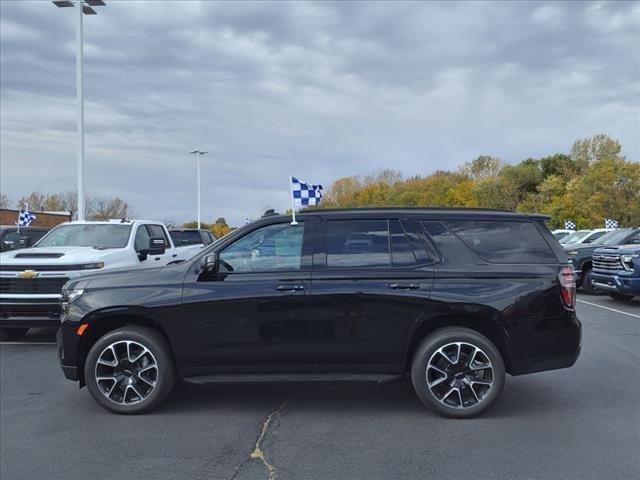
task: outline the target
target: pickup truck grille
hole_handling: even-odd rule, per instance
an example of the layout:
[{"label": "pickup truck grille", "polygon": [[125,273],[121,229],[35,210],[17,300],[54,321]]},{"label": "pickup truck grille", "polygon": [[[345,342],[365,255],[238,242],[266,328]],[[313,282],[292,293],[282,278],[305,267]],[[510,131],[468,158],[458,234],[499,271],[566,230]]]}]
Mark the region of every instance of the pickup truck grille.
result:
[{"label": "pickup truck grille", "polygon": [[35,278],[31,279],[11,278],[0,278],[0,293],[7,294],[60,294],[63,286],[69,279],[65,277],[59,278]]},{"label": "pickup truck grille", "polygon": [[619,255],[596,254],[592,256],[593,263],[593,267],[600,270],[623,270]]}]

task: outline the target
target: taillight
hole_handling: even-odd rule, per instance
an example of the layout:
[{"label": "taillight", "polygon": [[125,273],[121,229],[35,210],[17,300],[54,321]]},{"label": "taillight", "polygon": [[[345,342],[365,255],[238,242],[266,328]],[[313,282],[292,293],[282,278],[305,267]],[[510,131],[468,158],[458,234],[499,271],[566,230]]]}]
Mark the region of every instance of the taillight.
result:
[{"label": "taillight", "polygon": [[575,304],[576,290],[576,286],[573,267],[569,266],[563,266],[558,275],[559,286],[560,288],[561,297],[565,306],[569,308],[574,308]]}]

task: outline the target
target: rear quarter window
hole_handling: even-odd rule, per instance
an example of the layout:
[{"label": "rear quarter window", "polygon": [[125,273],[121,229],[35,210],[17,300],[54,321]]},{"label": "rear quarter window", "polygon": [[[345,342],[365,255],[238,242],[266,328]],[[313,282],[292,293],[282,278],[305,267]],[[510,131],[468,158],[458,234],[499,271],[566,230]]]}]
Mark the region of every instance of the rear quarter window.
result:
[{"label": "rear quarter window", "polygon": [[529,264],[544,263],[549,264],[558,263],[558,260],[550,247],[533,223],[520,221],[447,221],[443,224],[457,236],[479,257],[491,263],[518,263]]}]

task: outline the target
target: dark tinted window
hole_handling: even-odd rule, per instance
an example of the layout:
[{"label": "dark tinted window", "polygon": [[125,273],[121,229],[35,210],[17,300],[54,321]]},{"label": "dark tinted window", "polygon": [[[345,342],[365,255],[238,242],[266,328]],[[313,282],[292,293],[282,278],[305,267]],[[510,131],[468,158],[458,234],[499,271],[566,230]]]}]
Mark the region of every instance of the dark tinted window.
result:
[{"label": "dark tinted window", "polygon": [[415,265],[416,261],[416,258],[407,237],[404,232],[398,220],[391,220],[390,223],[391,243],[392,249],[392,265],[402,267]]},{"label": "dark tinted window", "polygon": [[165,247],[169,247],[169,242],[166,234],[164,228],[163,228],[159,225],[149,224],[147,226],[149,230],[150,235],[154,237],[160,237],[164,239]]},{"label": "dark tinted window", "polygon": [[171,231],[170,234],[176,246],[198,244],[203,243],[200,232],[196,231]]},{"label": "dark tinted window", "polygon": [[624,244],[640,244],[640,231],[639,231],[629,238],[625,240]]},{"label": "dark tinted window", "polygon": [[468,245],[480,258],[493,263],[554,263],[558,261],[550,248],[535,226],[529,222],[507,221],[449,221],[444,224]]},{"label": "dark tinted window", "polygon": [[327,222],[327,268],[388,267],[390,263],[389,238],[388,224],[387,220],[332,220]]},{"label": "dark tinted window", "polygon": [[605,231],[601,231],[592,234],[588,236],[584,243],[591,243],[593,242],[607,233],[609,233]]},{"label": "dark tinted window", "polygon": [[35,230],[37,231],[29,231],[28,234],[30,236],[32,245],[44,236],[47,232],[45,231],[39,230]]}]

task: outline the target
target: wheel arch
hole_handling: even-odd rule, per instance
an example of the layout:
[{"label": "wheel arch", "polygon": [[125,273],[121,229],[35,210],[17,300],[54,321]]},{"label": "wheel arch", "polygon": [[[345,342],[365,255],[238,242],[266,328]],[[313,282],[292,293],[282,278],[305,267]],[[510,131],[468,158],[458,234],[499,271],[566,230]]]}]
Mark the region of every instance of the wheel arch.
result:
[{"label": "wheel arch", "polygon": [[76,353],[78,372],[78,379],[82,388],[86,383],[84,376],[85,360],[92,346],[104,335],[119,328],[129,325],[136,325],[149,327],[159,332],[166,338],[175,362],[175,356],[171,342],[167,334],[158,322],[140,312],[135,311],[131,312],[124,312],[120,311],[116,313],[105,313],[101,315],[95,316],[91,319],[78,344]]},{"label": "wheel arch", "polygon": [[470,315],[442,315],[430,319],[419,325],[413,333],[406,347],[404,361],[405,371],[410,371],[413,357],[415,351],[422,340],[435,331],[447,327],[464,327],[475,331],[483,335],[493,342],[498,349],[504,361],[507,373],[512,373],[512,353],[510,345],[509,336],[502,326],[495,321],[483,317]]}]

